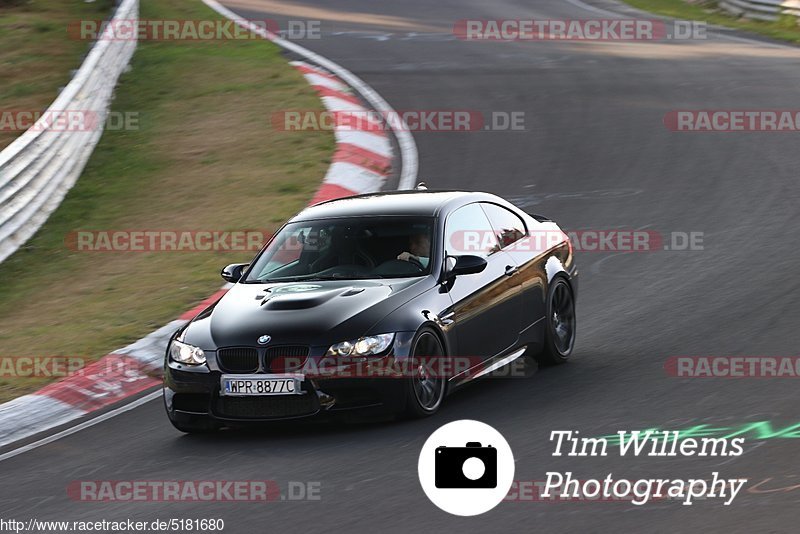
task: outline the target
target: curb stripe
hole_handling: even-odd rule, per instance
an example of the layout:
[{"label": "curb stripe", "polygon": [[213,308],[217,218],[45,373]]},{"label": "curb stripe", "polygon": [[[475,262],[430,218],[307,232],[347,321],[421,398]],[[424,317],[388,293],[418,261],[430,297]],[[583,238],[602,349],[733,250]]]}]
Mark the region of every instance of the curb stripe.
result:
[{"label": "curb stripe", "polygon": [[347,86],[338,80],[315,73],[305,73],[304,78],[314,87],[326,87],[332,90],[346,94]]},{"label": "curb stripe", "polygon": [[[337,127],[334,132],[337,145],[332,161],[321,186],[312,199],[312,204],[341,197],[380,190],[391,170],[392,149],[386,131],[378,128],[376,123],[366,123],[371,131],[363,131],[353,130],[349,127]],[[328,89],[321,92],[320,87],[315,87],[321,96],[321,100],[328,111],[333,112],[353,111],[366,113],[367,110],[358,99],[342,92]],[[294,62],[294,67],[299,68],[306,66],[317,76],[321,71],[302,62]],[[307,74],[306,79],[310,78],[313,74]]]},{"label": "curb stripe", "polygon": [[346,143],[341,143],[337,145],[337,149],[333,157],[333,162],[344,162],[362,166],[367,169],[385,176],[389,174],[391,170],[391,162],[390,158],[385,157],[359,146]]},{"label": "curb stripe", "polygon": [[356,194],[356,192],[341,186],[329,183],[324,183],[319,189],[310,203],[312,205],[322,202]]},{"label": "curb stripe", "polygon": [[354,191],[358,194],[374,192],[379,191],[385,180],[385,177],[360,166],[349,163],[341,162],[335,162],[331,164],[324,180],[324,184],[330,184],[337,185],[343,188]]},{"label": "curb stripe", "polygon": [[334,96],[324,96],[320,98],[328,111],[340,113],[341,112],[365,113],[368,111],[359,103],[355,104],[350,101],[338,98]]},{"label": "curb stripe", "polygon": [[301,61],[291,61],[290,64],[305,74],[310,74],[326,78],[333,81],[340,83],[339,78],[320,69],[316,68],[309,64]]},{"label": "curb stripe", "polygon": [[358,106],[362,106],[362,102],[356,97],[350,94],[340,91],[335,90],[325,86],[319,85],[311,86],[316,90],[320,97],[330,97],[342,100]]},{"label": "curb stripe", "polygon": [[385,158],[392,158],[392,149],[388,137],[381,136],[371,132],[366,132],[343,129],[336,129],[335,134],[338,146],[343,144],[355,146]]},{"label": "curb stripe", "polygon": [[79,373],[71,376],[67,379],[52,383],[37,391],[35,395],[48,397],[72,406],[86,413],[97,410],[157,385],[162,381],[145,373],[139,361],[129,356],[117,354],[110,354],[87,366]]}]

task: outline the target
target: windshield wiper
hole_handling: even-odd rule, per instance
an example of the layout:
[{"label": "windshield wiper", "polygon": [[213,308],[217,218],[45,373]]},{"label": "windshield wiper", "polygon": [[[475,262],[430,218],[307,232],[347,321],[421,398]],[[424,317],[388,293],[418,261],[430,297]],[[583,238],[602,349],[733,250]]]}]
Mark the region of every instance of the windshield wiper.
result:
[{"label": "windshield wiper", "polygon": [[349,281],[370,279],[374,279],[383,278],[383,277],[379,275],[375,275],[355,276],[355,277],[343,275],[314,275],[308,278],[304,278],[303,280],[318,281]]},{"label": "windshield wiper", "polygon": [[303,276],[279,278],[266,278],[253,281],[255,283],[277,283],[292,282],[315,281],[348,281],[368,279],[379,279],[384,277],[380,275],[369,275],[356,277],[352,277],[341,275],[306,275],[308,276]]}]

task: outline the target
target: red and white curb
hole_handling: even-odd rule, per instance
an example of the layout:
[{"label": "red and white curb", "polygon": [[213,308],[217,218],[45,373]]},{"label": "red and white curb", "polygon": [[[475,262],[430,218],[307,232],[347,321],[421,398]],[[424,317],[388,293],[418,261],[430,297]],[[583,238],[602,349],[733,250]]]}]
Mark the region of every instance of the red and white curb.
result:
[{"label": "red and white curb", "polygon": [[[372,192],[380,190],[391,171],[392,147],[387,132],[372,127],[367,131],[354,130],[348,126],[336,126],[334,132],[336,139],[336,148],[333,159],[320,188],[312,200],[311,204],[339,197]],[[326,109],[333,114],[348,112],[363,112],[365,115],[368,110],[353,93],[349,87],[335,76],[321,68],[302,61],[295,61],[290,63],[301,72],[309,83],[318,93]]]},{"label": "red and white curb", "polygon": [[[0,405],[0,447],[4,446],[73,421],[159,385],[166,345],[171,334],[201,311],[221,298],[229,288],[228,284],[177,319],[137,341],[105,356],[74,375],[48,385],[33,394],[25,395]],[[380,190],[390,173],[393,159],[392,145],[387,132],[372,128],[368,131],[353,131],[343,128],[335,128],[336,147],[332,162],[311,204],[340,197]],[[332,112],[368,110],[362,100],[372,109],[387,116],[395,112],[382,97],[352,73],[335,63],[294,43],[289,42],[243,19],[214,0],[202,0],[205,4],[224,16],[305,59],[292,63],[318,93],[326,109]],[[398,189],[410,189],[415,183],[418,165],[416,145],[406,127],[392,131],[400,149],[401,170]],[[0,461],[49,442],[139,405],[135,402],[34,443],[0,455]]]}]

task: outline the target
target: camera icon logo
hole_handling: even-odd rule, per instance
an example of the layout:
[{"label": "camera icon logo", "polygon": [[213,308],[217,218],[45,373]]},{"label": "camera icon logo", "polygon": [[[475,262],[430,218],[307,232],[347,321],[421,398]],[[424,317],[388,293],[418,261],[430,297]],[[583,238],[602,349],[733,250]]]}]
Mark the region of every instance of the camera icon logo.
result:
[{"label": "camera icon logo", "polygon": [[515,466],[512,452],[507,442],[499,432],[487,424],[472,420],[460,420],[443,425],[428,438],[421,451],[418,463],[418,472],[421,485],[428,498],[437,506],[448,513],[461,516],[472,516],[487,512],[499,504],[507,496],[513,482]]},{"label": "camera icon logo", "polygon": [[440,488],[495,488],[497,484],[497,450],[490,445],[482,447],[480,442],[467,442],[466,447],[453,447],[439,446],[435,452],[435,487]]}]

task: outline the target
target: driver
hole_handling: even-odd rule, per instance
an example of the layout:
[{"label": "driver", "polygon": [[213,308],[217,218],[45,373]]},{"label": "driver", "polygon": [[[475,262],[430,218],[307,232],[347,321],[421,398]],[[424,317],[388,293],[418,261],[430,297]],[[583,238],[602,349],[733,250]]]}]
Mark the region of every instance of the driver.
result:
[{"label": "driver", "polygon": [[410,252],[403,252],[397,256],[397,260],[408,261],[412,261],[420,264],[423,268],[427,268],[430,260],[430,239],[428,233],[420,233],[409,236],[409,248]]}]

